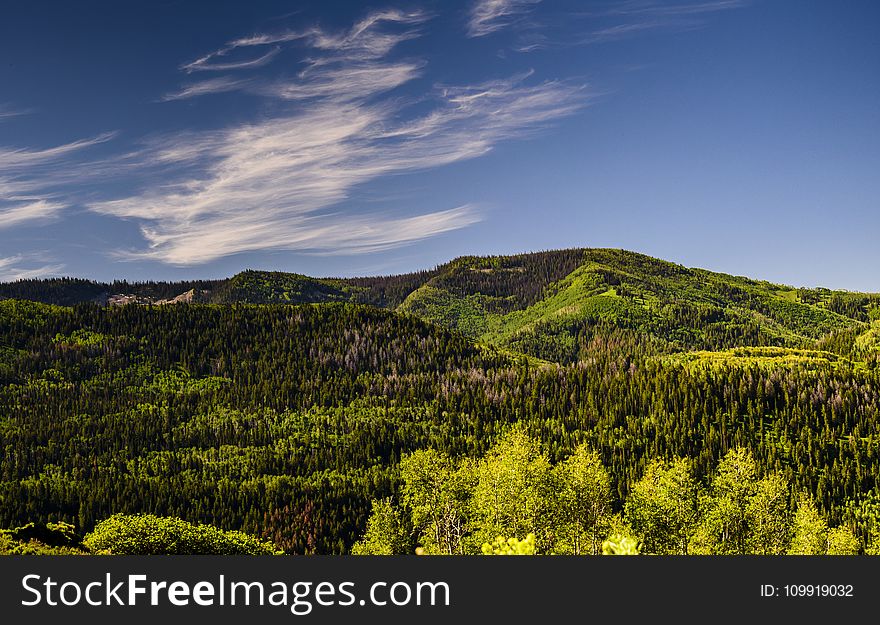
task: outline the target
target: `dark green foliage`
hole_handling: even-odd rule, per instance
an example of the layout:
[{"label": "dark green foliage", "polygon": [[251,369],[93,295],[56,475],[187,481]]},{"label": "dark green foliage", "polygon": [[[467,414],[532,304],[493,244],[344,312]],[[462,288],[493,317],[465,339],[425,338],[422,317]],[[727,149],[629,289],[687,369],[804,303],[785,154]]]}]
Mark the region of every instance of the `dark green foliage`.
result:
[{"label": "dark green foliage", "polygon": [[[408,453],[432,447],[451,461],[479,457],[515,422],[540,439],[554,464],[585,443],[597,452],[609,475],[612,507],[617,512],[651,460],[688,457],[697,479],[704,479],[731,447],[749,448],[761,474],[777,471],[797,492],[808,491],[831,526],[846,522],[864,544],[876,526],[864,500],[880,480],[880,326],[862,320],[877,316],[876,296],[795,289],[680,266],[620,250],[571,250],[537,255],[460,259],[429,272],[392,278],[318,279],[250,271],[233,280],[211,283],[124,285],[119,292],[168,299],[194,288],[194,301],[240,297],[280,303],[271,305],[77,306],[67,308],[13,300],[0,302],[0,528],[59,519],[87,531],[112,514],[149,512],[251,533],[291,553],[342,553],[364,533],[372,499],[402,498],[400,458]],[[417,531],[432,535],[438,551],[459,549],[456,527],[473,512],[461,508],[460,489],[467,477],[452,473],[438,483],[447,513],[424,521]],[[353,304],[353,300],[419,312],[460,332],[427,323],[416,316]],[[683,550],[672,531],[653,549]],[[290,305],[303,300],[345,299],[343,303]],[[433,289],[443,298],[424,298]],[[462,335],[480,336],[480,345]]]},{"label": "dark green foliage", "polygon": [[455,438],[439,408],[430,405],[444,376],[459,380],[470,371],[490,371],[509,364],[509,358],[475,347],[458,336],[409,317],[351,304],[294,307],[218,306],[127,307],[59,309],[37,304],[0,302],[0,332],[12,345],[8,358],[13,378],[0,389],[0,527],[57,516],[89,531],[96,521],[115,512],[154,511],[258,534],[293,552],[331,552],[345,550],[364,522],[371,495],[391,489],[393,459],[427,435],[446,447]]},{"label": "dark green foliage", "polygon": [[462,257],[438,268],[437,275],[425,283],[435,288],[445,290],[458,297],[478,294],[484,297],[486,310],[490,313],[505,313],[526,308],[542,299],[546,288],[564,278],[584,262],[584,249],[570,249],[512,256],[477,257],[473,256]]},{"label": "dark green foliage", "polygon": [[657,352],[695,349],[714,350],[746,345],[807,348],[836,335],[840,339],[827,347],[845,355],[871,318],[880,315],[880,295],[821,289],[798,289],[677,265],[632,252],[610,249],[574,249],[508,256],[462,257],[431,270],[395,276],[320,279],[289,273],[248,270],[227,280],[168,283],[159,282],[102,284],[76,279],[27,280],[0,286],[0,298],[19,298],[66,305],[82,302],[141,303],[167,303],[180,300],[207,303],[307,303],[352,302],[406,311],[474,338],[535,356],[566,363],[589,357],[589,347],[578,335],[592,336],[629,330],[648,340]]},{"label": "dark green foliage", "polygon": [[111,283],[102,283],[76,278],[51,278],[47,279],[30,279],[7,283],[0,283],[0,299],[19,299],[66,306],[89,302],[104,303],[111,294],[130,294],[152,301],[167,300],[191,290],[210,292],[224,281],[205,280],[174,282],[139,282],[115,281]]},{"label": "dark green foliage", "polygon": [[64,522],[56,523],[36,523],[32,522],[9,530],[0,530],[0,555],[72,555],[85,554],[86,550],[73,525]]},{"label": "dark green foliage", "polygon": [[397,308],[405,300],[408,295],[427,282],[439,273],[438,269],[394,276],[366,277],[331,280],[331,282],[339,283],[352,287],[354,301],[358,303],[367,304],[383,308]]},{"label": "dark green foliage", "polygon": [[0,284],[0,299],[14,299],[38,301],[44,303],[68,306],[78,303],[90,301],[96,301],[109,293],[109,285],[95,282],[89,280],[73,278],[51,278],[40,280],[29,279]]},{"label": "dark green foliage", "polygon": [[4,301],[1,333],[10,346],[5,354],[13,378],[0,391],[2,462],[0,466],[0,525],[8,527],[58,517],[87,531],[111,513],[152,511],[257,534],[294,553],[346,551],[363,530],[371,501],[397,490],[396,463],[403,453],[430,446],[456,456],[481,454],[510,422],[521,421],[545,441],[552,459],[559,459],[585,441],[598,450],[610,474],[618,506],[651,457],[691,456],[698,475],[704,475],[730,446],[745,445],[753,450],[760,466],[779,470],[799,488],[816,494],[821,511],[839,523],[848,504],[877,485],[880,396],[877,373],[848,366],[769,366],[722,360],[708,368],[672,364],[641,352],[636,337],[593,345],[592,359],[570,367],[536,367],[476,347],[456,335],[410,318],[352,305],[249,307],[179,306],[63,309]]},{"label": "dark green foliage", "polygon": [[66,523],[31,523],[9,530],[1,530],[11,539],[24,542],[35,540],[49,546],[58,547],[75,547],[81,545],[81,539],[77,534],[73,525]]},{"label": "dark green foliage", "polygon": [[289,303],[294,304],[345,301],[350,299],[349,295],[326,280],[319,280],[296,274],[277,272],[264,272],[251,270],[239,274],[215,288],[210,294],[208,301],[225,304],[241,302],[258,304],[281,303]]}]

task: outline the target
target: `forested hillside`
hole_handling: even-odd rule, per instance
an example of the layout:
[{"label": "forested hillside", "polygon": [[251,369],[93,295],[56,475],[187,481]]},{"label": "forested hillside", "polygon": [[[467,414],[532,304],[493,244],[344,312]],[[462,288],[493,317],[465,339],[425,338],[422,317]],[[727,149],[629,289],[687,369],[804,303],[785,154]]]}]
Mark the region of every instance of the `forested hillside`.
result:
[{"label": "forested hillside", "polygon": [[443,273],[410,294],[400,309],[457,329],[474,338],[558,362],[575,362],[588,356],[592,340],[613,329],[624,336],[633,334],[656,351],[713,350],[745,346],[815,347],[817,339],[826,339],[822,346],[848,355],[853,337],[868,331],[870,318],[880,319],[880,295],[813,289],[798,289],[676,265],[639,254],[617,250],[574,250],[512,257],[464,258],[452,263]]},{"label": "forested hillside", "polygon": [[862,360],[875,358],[878,350],[877,332],[870,322],[880,320],[880,294],[797,288],[681,266],[632,252],[606,249],[573,249],[511,256],[462,257],[429,271],[395,276],[364,278],[317,278],[282,272],[246,271],[226,280],[167,283],[96,283],[79,279],[27,280],[0,285],[0,298],[23,299],[58,305],[92,302],[117,304],[194,302],[207,303],[293,304],[343,302],[358,303],[405,312],[458,331],[473,339],[553,362],[572,363],[588,357],[592,340],[612,333],[623,341],[631,335],[652,351],[717,350],[748,346],[771,346],[828,351]]},{"label": "forested hillside", "polygon": [[[550,468],[591,451],[608,475],[608,512],[633,525],[625,507],[644,480],[678,458],[688,458],[688,475],[709,494],[732,449],[754,458],[754,480],[777,479],[789,518],[812,505],[829,528],[850,531],[864,551],[880,514],[880,296],[787,287],[685,267],[618,250],[568,250],[510,257],[462,258],[427,272],[385,278],[319,279],[284,273],[246,272],[226,281],[105,285],[77,280],[29,281],[0,285],[0,349],[0,528],[22,527],[28,523],[67,522],[84,534],[115,513],[149,513],[246,532],[292,553],[347,553],[364,534],[374,501],[409,516],[407,481],[414,452],[440,454],[452,469],[490,457],[513,431],[536,441]],[[408,548],[423,547],[426,518],[411,515]],[[468,519],[473,550],[491,528]],[[478,480],[465,485],[463,501],[478,501]],[[544,534],[538,526],[538,547],[562,549]],[[514,500],[527,496],[529,486],[507,493]]]}]

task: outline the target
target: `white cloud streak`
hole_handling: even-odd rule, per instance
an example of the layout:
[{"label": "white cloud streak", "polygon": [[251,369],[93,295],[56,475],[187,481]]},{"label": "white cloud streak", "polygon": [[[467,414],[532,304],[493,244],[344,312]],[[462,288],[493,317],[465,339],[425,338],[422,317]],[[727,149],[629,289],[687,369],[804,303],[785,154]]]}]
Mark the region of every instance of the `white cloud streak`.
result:
[{"label": "white cloud streak", "polygon": [[601,43],[630,37],[648,31],[664,28],[692,28],[701,26],[705,15],[712,13],[741,8],[749,3],[745,0],[718,0],[671,4],[656,0],[637,0],[623,3],[600,16],[624,21],[611,26],[595,30],[585,37],[581,43]]},{"label": "white cloud streak", "polygon": [[470,9],[467,27],[467,34],[471,37],[480,37],[488,35],[509,26],[524,15],[530,12],[541,0],[476,0]]},{"label": "white cloud streak", "polygon": [[[469,86],[436,86],[413,106],[400,98],[391,98],[387,92],[420,78],[423,62],[392,60],[386,56],[399,43],[415,36],[411,30],[390,33],[387,26],[414,25],[426,18],[421,14],[387,12],[371,15],[340,34],[311,29],[308,36],[310,63],[295,79],[263,85],[262,94],[286,105],[286,112],[251,124],[153,141],[139,156],[142,168],[163,174],[164,187],[145,187],[142,192],[126,197],[93,203],[88,207],[97,213],[139,221],[148,249],[124,252],[125,258],[154,260],[177,265],[199,264],[237,253],[262,250],[293,250],[312,253],[363,253],[389,249],[473,224],[481,219],[478,208],[468,204],[431,213],[401,217],[393,214],[359,213],[342,203],[351,199],[357,186],[381,177],[428,169],[485,155],[502,141],[526,136],[583,107],[590,96],[583,86],[560,82],[533,83],[531,74]],[[227,46],[276,44],[280,36],[254,36]]]},{"label": "white cloud streak", "polygon": [[[272,34],[257,34],[231,41],[221,48],[182,66],[181,69],[189,73],[196,71],[211,71],[254,68],[267,64],[281,51],[280,44],[298,41],[303,41],[316,50],[340,52],[351,56],[356,55],[362,58],[377,58],[385,55],[400,42],[418,36],[416,31],[385,34],[378,30],[383,24],[412,25],[422,24],[431,17],[426,12],[418,11],[386,10],[372,13],[354,24],[351,29],[340,33],[330,33],[318,27],[314,27],[301,31],[289,31]],[[260,47],[274,44],[274,49],[254,59],[235,62],[223,62],[218,60],[226,57],[240,48]]]},{"label": "white cloud streak", "polygon": [[4,104],[0,104],[0,122],[4,121],[11,118],[26,115],[31,111],[27,110],[16,109]]},{"label": "white cloud streak", "polygon": [[64,265],[58,264],[44,265],[36,267],[22,267],[20,263],[24,262],[30,264],[37,259],[20,254],[8,257],[0,257],[0,282],[8,282],[27,279],[46,277],[56,275],[64,269]]},{"label": "white cloud streak", "polygon": [[112,132],[95,137],[41,150],[32,150],[0,146],[0,230],[14,227],[33,222],[44,222],[58,217],[68,204],[57,201],[52,189],[79,178],[89,175],[80,168],[73,165],[65,165],[61,172],[57,171],[59,163],[74,153],[108,141],[114,137]]},{"label": "white cloud streak", "polygon": [[607,12],[611,15],[654,15],[677,16],[702,14],[740,8],[748,4],[747,0],[718,0],[671,4],[667,2],[656,0],[638,0],[625,2]]},{"label": "white cloud streak", "polygon": [[176,92],[165,95],[160,99],[163,101],[174,101],[238,90],[252,82],[247,79],[234,79],[230,77],[219,77],[186,85]]},{"label": "white cloud streak", "polygon": [[[415,62],[402,62],[379,65],[349,65],[325,68],[320,71],[307,71],[300,75],[301,80],[294,82],[286,81],[265,86],[260,90],[263,94],[287,100],[331,99],[338,102],[344,101],[353,102],[386,92],[403,85],[420,76],[423,64]],[[340,85],[345,85],[345,90],[340,89]]]},{"label": "white cloud streak", "polygon": [[244,60],[225,62],[209,62],[219,56],[225,56],[231,49],[224,51],[219,51],[203,57],[181,67],[187,73],[198,71],[227,71],[243,69],[253,69],[266,65],[272,61],[281,51],[280,46],[273,49],[256,58]]},{"label": "white cloud streak", "polygon": [[643,31],[655,29],[665,25],[663,22],[655,21],[642,21],[638,22],[620,24],[592,31],[586,39],[584,43],[597,43],[614,41],[635,35]]},{"label": "white cloud streak", "polygon": [[105,133],[93,138],[81,140],[42,150],[34,150],[11,148],[0,146],[0,173],[30,168],[39,165],[50,163],[68,155],[73,152],[109,141],[116,136],[116,133]]},{"label": "white cloud streak", "polygon": [[[510,17],[501,16],[497,24],[490,20],[488,24],[497,26],[496,30],[507,25],[507,19],[516,29],[516,38],[512,50],[521,53],[528,53],[536,50],[569,47],[610,42],[634,37],[656,31],[681,31],[692,30],[704,26],[712,14],[747,7],[751,0],[681,0],[673,3],[662,0],[619,0],[590,3],[587,9],[575,10],[547,2],[539,20],[525,19],[528,7]],[[507,0],[485,0],[474,6],[485,4],[485,15],[490,16],[492,7],[498,9],[506,4]]]},{"label": "white cloud streak", "polygon": [[3,205],[0,209],[0,230],[19,225],[25,222],[29,222],[44,221],[54,219],[67,206],[64,204],[40,199],[35,201],[24,203]]}]

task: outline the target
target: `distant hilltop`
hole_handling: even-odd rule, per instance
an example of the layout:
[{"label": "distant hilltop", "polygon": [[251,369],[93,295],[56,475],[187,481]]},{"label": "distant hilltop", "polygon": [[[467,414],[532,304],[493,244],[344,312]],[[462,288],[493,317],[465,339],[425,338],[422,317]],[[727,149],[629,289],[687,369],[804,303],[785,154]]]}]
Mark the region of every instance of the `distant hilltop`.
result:
[{"label": "distant hilltop", "polygon": [[226,304],[311,304],[342,302],[369,305],[409,314],[458,331],[471,339],[559,361],[574,361],[596,325],[619,328],[621,332],[636,332],[661,346],[691,350],[713,350],[747,346],[769,346],[822,349],[835,341],[872,349],[880,336],[880,294],[800,288],[686,267],[638,253],[615,249],[570,249],[505,256],[464,256],[427,271],[399,275],[355,278],[315,278],[293,273],[247,270],[228,279],[184,282],[102,283],[82,279],[58,278],[0,284],[0,299],[23,299],[65,306],[86,303],[105,305]]}]

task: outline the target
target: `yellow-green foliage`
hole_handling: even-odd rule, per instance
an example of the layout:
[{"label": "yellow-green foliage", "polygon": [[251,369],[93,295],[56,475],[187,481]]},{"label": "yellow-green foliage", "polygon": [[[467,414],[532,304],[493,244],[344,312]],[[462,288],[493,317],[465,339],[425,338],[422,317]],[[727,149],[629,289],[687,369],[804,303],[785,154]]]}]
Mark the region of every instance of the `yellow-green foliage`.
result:
[{"label": "yellow-green foliage", "polygon": [[864,353],[876,352],[874,353],[880,353],[880,319],[872,322],[871,326],[867,331],[860,335],[855,340],[855,349]]},{"label": "yellow-green foliage", "polygon": [[743,368],[758,367],[765,369],[805,367],[815,369],[831,366],[852,365],[850,361],[831,352],[815,350],[795,349],[779,347],[738,347],[733,349],[716,351],[698,351],[676,354],[662,358],[665,363],[682,365],[689,369],[714,369],[734,366]]},{"label": "yellow-green foliage", "polygon": [[369,519],[364,537],[353,545],[352,555],[391,555],[410,552],[410,547],[409,535],[412,529],[407,526],[406,519],[393,504],[391,498],[373,502],[372,513]]},{"label": "yellow-green foliage", "polygon": [[813,348],[817,341],[835,333],[857,331],[868,319],[869,295],[834,292],[813,293],[766,282],[684,267],[621,250],[582,250],[580,266],[567,266],[568,273],[559,273],[527,297],[517,291],[521,276],[530,275],[534,285],[550,277],[550,272],[534,270],[541,255],[480,258],[467,256],[438,269],[439,273],[411,293],[399,309],[457,330],[468,336],[493,345],[525,351],[534,356],[559,358],[567,362],[577,356],[576,331],[582,324],[632,329],[674,349],[720,349],[735,345],[778,345],[796,348]]},{"label": "yellow-green foliage", "polygon": [[100,347],[108,341],[108,337],[100,333],[93,332],[86,329],[74,330],[70,335],[57,334],[53,342],[58,345],[73,347]]},{"label": "yellow-green foliage", "polygon": [[232,555],[236,554],[255,555],[268,555],[281,553],[275,545],[238,531],[226,531],[210,525],[195,525],[174,517],[159,517],[147,514],[139,515],[117,514],[99,523],[92,532],[85,537],[83,543],[92,553],[123,555],[202,554]]},{"label": "yellow-green foliage", "polygon": [[483,555],[536,555],[535,542],[535,534],[529,533],[524,539],[520,540],[514,537],[506,538],[502,536],[498,536],[492,543],[484,543],[481,548]]},{"label": "yellow-green foliage", "polygon": [[670,463],[658,458],[650,462],[640,480],[632,486],[624,506],[626,516],[632,528],[644,541],[645,553],[684,555],[688,554],[688,541],[699,520],[699,501],[704,490],[693,474],[692,463],[689,459],[678,458]]},{"label": "yellow-green foliage", "polygon": [[487,319],[491,317],[483,307],[481,295],[471,295],[464,297],[457,296],[444,289],[437,288],[429,285],[424,285],[409,295],[406,299],[398,308],[398,312],[407,312],[434,323],[454,329],[469,337],[476,338],[483,334],[486,330]]},{"label": "yellow-green foliage", "polygon": [[226,378],[214,376],[207,376],[200,378],[193,377],[188,372],[179,370],[161,371],[155,374],[151,383],[144,385],[146,389],[164,392],[183,394],[215,391],[224,384],[230,381]]},{"label": "yellow-green foliage", "polygon": [[[608,287],[602,283],[598,276],[586,265],[577,269],[564,279],[548,288],[548,296],[526,309],[515,311],[503,316],[498,315],[488,320],[489,330],[482,338],[489,342],[502,342],[507,338],[519,332],[527,330],[543,320],[582,315],[588,305],[587,301],[608,291]],[[600,310],[610,306],[609,310],[614,308],[613,298],[596,302],[595,306]]]},{"label": "yellow-green foliage", "polygon": [[805,494],[800,497],[793,519],[793,536],[787,552],[790,555],[820,555],[825,553],[827,549],[828,526],[826,521],[820,515],[813,501]]},{"label": "yellow-green foliage", "polygon": [[631,537],[619,534],[615,534],[603,542],[602,549],[603,555],[639,555],[639,549],[637,540]]},{"label": "yellow-green foliage", "polygon": [[47,324],[50,319],[70,313],[70,309],[52,305],[20,300],[1,300],[0,305],[0,325],[11,327],[21,326],[31,328],[38,328]]},{"label": "yellow-green foliage", "polygon": [[859,551],[859,543],[858,539],[849,528],[841,526],[829,529],[827,541],[827,555],[857,555]]}]

